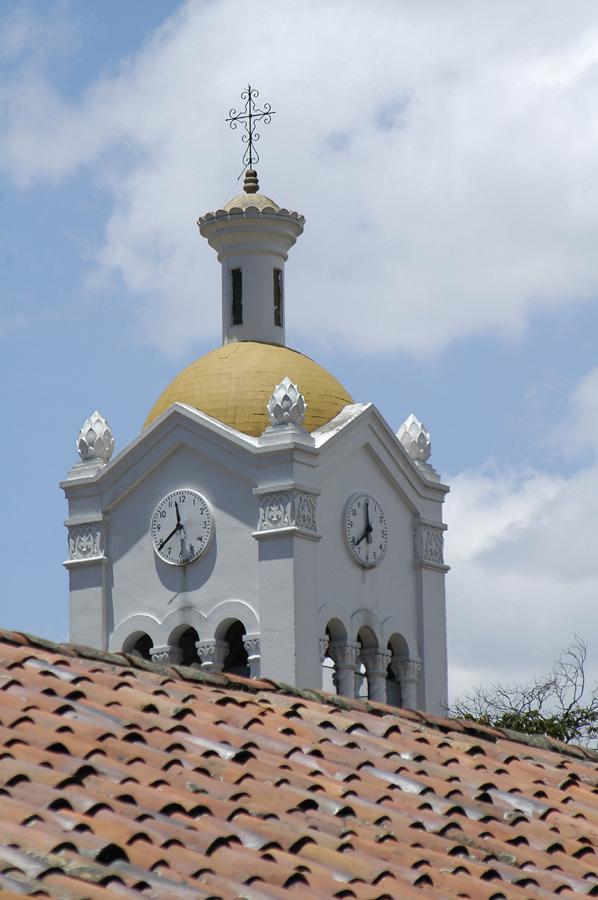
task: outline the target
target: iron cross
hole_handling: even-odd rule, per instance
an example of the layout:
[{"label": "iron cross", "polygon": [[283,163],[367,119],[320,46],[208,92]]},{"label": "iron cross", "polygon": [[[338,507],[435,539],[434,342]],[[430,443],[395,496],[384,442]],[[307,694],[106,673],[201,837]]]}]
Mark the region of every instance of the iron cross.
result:
[{"label": "iron cross", "polygon": [[226,120],[234,130],[241,121],[244,126],[245,132],[242,137],[242,142],[248,145],[243,155],[243,165],[251,170],[259,160],[259,155],[254,145],[259,140],[260,136],[256,129],[256,123],[269,124],[274,113],[269,103],[264,103],[262,109],[255,105],[255,101],[259,95],[259,91],[248,86],[247,90],[242,92],[241,99],[245,101],[245,109],[238,112],[235,108],[230,109],[229,116]]}]

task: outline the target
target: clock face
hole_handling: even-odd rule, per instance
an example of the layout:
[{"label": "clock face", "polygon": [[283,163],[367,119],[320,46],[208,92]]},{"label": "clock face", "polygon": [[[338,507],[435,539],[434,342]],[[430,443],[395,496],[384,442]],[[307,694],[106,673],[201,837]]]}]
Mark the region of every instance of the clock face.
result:
[{"label": "clock face", "polygon": [[151,536],[155,551],[162,560],[173,565],[185,565],[193,561],[203,554],[208,546],[213,532],[213,519],[207,502],[203,496],[195,491],[186,488],[168,493],[157,505],[151,520]]},{"label": "clock face", "polygon": [[379,564],[386,553],[388,542],[388,530],[383,510],[379,503],[372,497],[365,493],[356,493],[349,498],[344,508],[344,529],[349,548],[355,560],[364,567],[373,567]]}]

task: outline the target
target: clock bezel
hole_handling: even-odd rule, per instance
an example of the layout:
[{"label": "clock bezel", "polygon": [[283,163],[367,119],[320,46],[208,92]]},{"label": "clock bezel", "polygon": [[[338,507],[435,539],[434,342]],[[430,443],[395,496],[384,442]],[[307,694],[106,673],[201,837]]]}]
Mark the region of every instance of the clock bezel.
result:
[{"label": "clock bezel", "polygon": [[[385,558],[389,543],[388,524],[385,512],[378,500],[366,491],[356,491],[348,497],[344,505],[343,512],[343,530],[345,538],[345,542],[350,554],[352,560],[362,568],[367,569],[372,569],[377,567]],[[348,518],[349,510],[357,498],[365,498],[376,504],[382,514],[384,521],[384,527],[386,531],[386,537],[383,551],[378,559],[368,560],[362,560],[355,551],[354,545],[351,542],[348,527]]]},{"label": "clock bezel", "polygon": [[[154,552],[160,561],[168,565],[180,568],[193,564],[204,555],[211,544],[213,539],[215,528],[215,522],[213,510],[207,498],[200,492],[194,488],[184,487],[170,491],[159,500],[152,513],[150,520],[150,535]],[[164,556],[158,548],[153,529],[155,517],[158,509],[170,498],[184,493],[194,495],[204,503],[208,513],[209,521],[209,531],[207,539],[204,543],[199,551],[193,558],[184,560],[170,559]]]}]

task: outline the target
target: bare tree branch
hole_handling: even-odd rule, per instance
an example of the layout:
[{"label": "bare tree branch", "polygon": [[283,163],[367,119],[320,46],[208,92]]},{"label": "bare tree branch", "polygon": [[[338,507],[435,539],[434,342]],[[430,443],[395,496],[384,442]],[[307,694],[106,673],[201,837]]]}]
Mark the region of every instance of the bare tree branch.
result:
[{"label": "bare tree branch", "polygon": [[598,695],[595,689],[583,704],[586,691],[586,679],[587,643],[576,634],[573,639],[554,661],[550,670],[545,676],[534,678],[529,684],[498,684],[492,683],[488,686],[479,685],[470,692],[456,699],[450,711],[451,715],[531,733],[545,733],[566,741],[574,741],[584,744],[595,743],[598,737]]}]

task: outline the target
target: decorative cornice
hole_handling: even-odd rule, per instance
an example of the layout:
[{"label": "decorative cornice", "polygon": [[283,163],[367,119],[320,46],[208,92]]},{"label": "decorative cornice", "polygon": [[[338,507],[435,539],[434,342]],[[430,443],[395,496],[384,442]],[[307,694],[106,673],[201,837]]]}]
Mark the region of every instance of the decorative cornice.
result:
[{"label": "decorative cornice", "polygon": [[277,209],[273,206],[265,206],[261,208],[256,205],[250,205],[243,208],[240,206],[234,206],[230,210],[220,209],[213,212],[208,212],[198,218],[197,223],[202,234],[205,226],[215,220],[221,222],[241,219],[253,219],[257,218],[270,219],[274,217],[282,219],[292,219],[302,228],[305,222],[305,217],[299,213],[282,208]]},{"label": "decorative cornice", "polygon": [[316,496],[319,496],[321,492],[319,488],[294,481],[286,481],[268,485],[260,486],[253,489],[253,494],[257,496],[268,494],[294,490],[299,491]]}]

